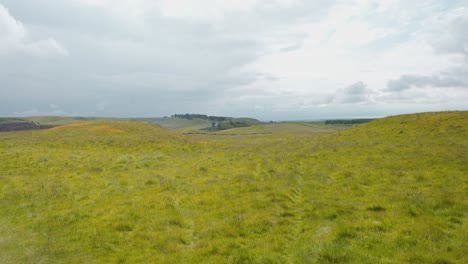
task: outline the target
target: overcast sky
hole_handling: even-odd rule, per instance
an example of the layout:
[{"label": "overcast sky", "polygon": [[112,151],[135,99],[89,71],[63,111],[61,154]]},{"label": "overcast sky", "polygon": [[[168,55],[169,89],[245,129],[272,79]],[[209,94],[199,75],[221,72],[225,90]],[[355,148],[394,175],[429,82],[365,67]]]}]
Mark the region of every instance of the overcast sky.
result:
[{"label": "overcast sky", "polygon": [[427,111],[454,110],[468,110],[468,0],[336,0],[57,0],[0,0],[0,116],[60,115],[134,117],[164,116],[179,113],[200,113],[212,115],[249,116],[264,120],[309,119],[337,117],[373,117]]}]

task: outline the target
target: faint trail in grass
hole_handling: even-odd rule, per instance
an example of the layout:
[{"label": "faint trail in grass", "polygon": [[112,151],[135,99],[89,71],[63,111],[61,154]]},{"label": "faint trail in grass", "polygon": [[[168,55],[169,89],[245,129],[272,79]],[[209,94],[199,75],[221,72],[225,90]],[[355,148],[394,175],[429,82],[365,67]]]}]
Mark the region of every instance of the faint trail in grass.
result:
[{"label": "faint trail in grass", "polygon": [[292,224],[288,236],[289,241],[287,246],[285,259],[287,259],[289,263],[294,263],[293,259],[294,247],[299,237],[302,232],[303,222],[302,216],[303,194],[302,196],[304,182],[302,169],[300,165],[297,165],[297,171],[295,172],[296,180],[295,188],[292,191],[289,197],[291,204],[291,208],[284,214],[290,215]]},{"label": "faint trail in grass", "polygon": [[194,233],[194,221],[193,216],[190,210],[187,206],[182,206],[179,202],[178,200],[174,199],[174,205],[177,211],[183,218],[186,225],[184,225],[185,232],[183,232],[187,235],[183,238],[183,242],[185,246],[193,248],[196,245]]}]

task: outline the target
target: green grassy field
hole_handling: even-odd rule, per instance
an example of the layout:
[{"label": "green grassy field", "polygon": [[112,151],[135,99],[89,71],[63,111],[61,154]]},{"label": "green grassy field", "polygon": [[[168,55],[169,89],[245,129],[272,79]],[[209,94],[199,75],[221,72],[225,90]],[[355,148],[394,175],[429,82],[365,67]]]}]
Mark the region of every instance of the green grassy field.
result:
[{"label": "green grassy field", "polygon": [[366,124],[350,127],[328,126],[321,124],[287,123],[270,124],[220,131],[215,134],[185,134],[138,122],[105,121],[70,124],[47,130],[0,133],[0,259],[2,263],[468,263],[467,217],[468,201],[468,112],[444,112],[408,115],[384,118]]},{"label": "green grassy field", "polygon": [[321,123],[315,122],[282,122],[280,123],[274,123],[264,124],[241,128],[237,128],[221,131],[218,133],[225,134],[242,134],[267,133],[276,134],[305,135],[309,135],[312,133],[330,133],[338,131],[345,128],[347,128],[350,126],[338,125],[325,125]]},{"label": "green grassy field", "polygon": [[156,124],[166,129],[173,130],[180,130],[182,129],[197,130],[212,126],[209,120],[199,119],[195,119],[191,120],[176,118],[150,118],[148,119],[141,119],[141,121],[152,123],[152,124]]},{"label": "green grassy field", "polygon": [[24,120],[20,118],[4,118],[0,117],[0,123],[7,123],[22,122],[27,122],[27,120]]}]

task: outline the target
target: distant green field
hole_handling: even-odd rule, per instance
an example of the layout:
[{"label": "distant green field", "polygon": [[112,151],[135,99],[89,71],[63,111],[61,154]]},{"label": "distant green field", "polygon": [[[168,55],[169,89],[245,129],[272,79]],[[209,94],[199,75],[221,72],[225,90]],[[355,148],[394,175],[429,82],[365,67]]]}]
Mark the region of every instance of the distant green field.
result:
[{"label": "distant green field", "polygon": [[0,117],[0,123],[5,123],[20,122],[26,122],[28,121],[23,119],[17,118],[4,118]]},{"label": "distant green field", "polygon": [[164,128],[171,130],[179,130],[184,129],[196,130],[205,128],[211,126],[211,122],[209,120],[199,119],[188,120],[184,119],[176,118],[152,118],[150,119],[140,119],[143,120],[143,121],[156,124]]},{"label": "distant green field", "polygon": [[299,134],[320,133],[329,133],[338,131],[345,128],[347,128],[350,126],[336,125],[326,125],[321,123],[315,122],[283,122],[279,123],[273,123],[258,125],[247,127],[237,128],[221,131],[218,133],[225,134],[236,134],[263,133],[286,134]]},{"label": "distant green field", "polygon": [[279,141],[289,141],[299,137],[311,139],[324,134],[327,134],[350,128],[350,126],[336,125],[326,125],[322,123],[304,122],[281,122],[279,123],[268,123],[259,125],[255,125],[247,127],[243,127],[211,132],[194,130],[188,131],[182,131],[187,137],[202,140],[227,144],[231,144],[239,146],[244,145],[251,146],[255,144],[275,144]]},{"label": "distant green field", "polygon": [[468,263],[468,112],[442,112],[390,117],[351,127],[309,123],[275,123],[202,134],[182,134],[188,131],[171,131],[140,122],[120,121],[104,121],[73,123],[46,130],[0,133],[0,262],[5,263]]}]

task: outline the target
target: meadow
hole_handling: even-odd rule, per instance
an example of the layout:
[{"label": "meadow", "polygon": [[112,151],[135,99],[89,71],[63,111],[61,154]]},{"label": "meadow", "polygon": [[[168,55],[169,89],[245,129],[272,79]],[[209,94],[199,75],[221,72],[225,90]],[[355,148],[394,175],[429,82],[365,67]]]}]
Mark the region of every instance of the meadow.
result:
[{"label": "meadow", "polygon": [[388,117],[352,127],[299,122],[263,124],[214,132],[198,131],[195,126],[188,130],[168,130],[149,124],[133,121],[100,120],[72,123],[46,130],[0,133],[0,259],[2,263],[436,263],[468,263],[467,215],[468,205],[468,112],[425,113]]}]

